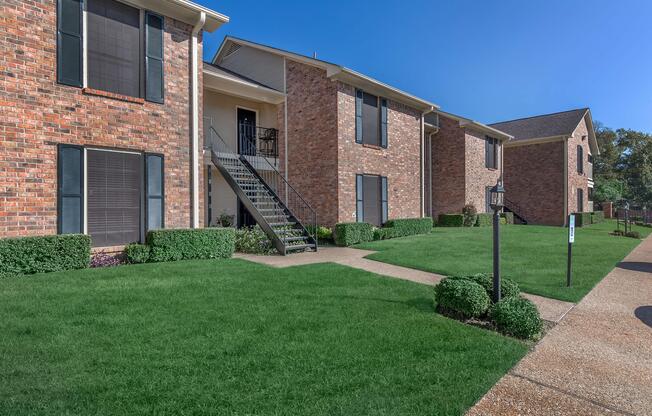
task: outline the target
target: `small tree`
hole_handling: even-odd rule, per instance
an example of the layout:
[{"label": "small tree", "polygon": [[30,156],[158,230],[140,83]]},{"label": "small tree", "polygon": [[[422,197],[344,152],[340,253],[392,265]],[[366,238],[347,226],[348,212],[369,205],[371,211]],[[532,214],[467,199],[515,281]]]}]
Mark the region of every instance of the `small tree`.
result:
[{"label": "small tree", "polygon": [[468,204],[463,207],[462,211],[463,215],[463,225],[467,227],[470,227],[474,226],[477,220],[477,210],[473,204]]}]

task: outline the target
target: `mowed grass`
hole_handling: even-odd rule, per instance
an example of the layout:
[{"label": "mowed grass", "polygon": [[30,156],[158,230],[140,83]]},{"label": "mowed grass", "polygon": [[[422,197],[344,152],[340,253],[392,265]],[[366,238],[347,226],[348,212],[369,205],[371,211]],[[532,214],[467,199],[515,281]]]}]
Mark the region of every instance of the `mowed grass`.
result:
[{"label": "mowed grass", "polygon": [[[614,221],[606,222],[576,229],[576,238],[573,247],[572,287],[566,287],[568,229],[560,227],[509,225],[501,227],[501,269],[504,276],[516,280],[525,292],[567,301],[577,302],[585,295],[638,244],[641,240],[624,237],[616,237],[609,234],[617,227]],[[492,227],[456,228],[433,228],[432,234],[365,243],[355,247],[379,251],[367,257],[374,260],[446,275],[488,273],[492,272]],[[634,226],[634,230],[640,232],[642,237],[649,235],[652,229]]]},{"label": "mowed grass", "polygon": [[343,266],[327,264],[275,269],[238,260],[218,260],[151,264],[0,279],[0,415],[134,415],[461,415],[525,354],[528,346],[518,341],[435,314],[431,287],[387,278]]}]

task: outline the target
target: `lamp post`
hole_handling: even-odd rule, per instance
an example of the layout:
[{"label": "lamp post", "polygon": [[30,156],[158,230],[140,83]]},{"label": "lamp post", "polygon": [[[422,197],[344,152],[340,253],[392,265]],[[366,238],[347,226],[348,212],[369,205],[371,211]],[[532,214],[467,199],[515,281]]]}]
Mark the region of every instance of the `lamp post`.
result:
[{"label": "lamp post", "polygon": [[500,232],[499,228],[500,222],[500,212],[504,205],[504,195],[505,191],[502,184],[502,177],[490,191],[490,206],[493,211],[493,300],[495,304],[501,300],[500,264]]}]

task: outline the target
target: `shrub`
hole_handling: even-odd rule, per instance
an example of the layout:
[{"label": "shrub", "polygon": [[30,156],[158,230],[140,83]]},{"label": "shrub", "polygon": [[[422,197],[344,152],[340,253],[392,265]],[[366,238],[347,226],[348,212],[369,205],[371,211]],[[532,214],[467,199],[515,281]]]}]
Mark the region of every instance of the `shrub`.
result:
[{"label": "shrub", "polygon": [[477,219],[477,210],[474,205],[468,204],[463,207],[462,211],[463,219],[463,225],[467,227],[471,227],[476,225]]},{"label": "shrub", "polygon": [[640,239],[641,237],[640,233],[637,231],[629,231],[624,234],[627,237],[633,238]]},{"label": "shrub", "polygon": [[439,284],[435,286],[435,299],[441,312],[450,313],[466,318],[475,317],[480,317],[486,313],[490,304],[490,300],[486,292],[483,287],[473,281],[466,279],[445,278]]},{"label": "shrub", "polygon": [[[474,275],[454,277],[454,278],[471,280],[482,286],[485,290],[490,299],[493,299],[493,275],[491,274],[480,273]],[[520,288],[516,282],[507,278],[501,278],[501,298],[514,297],[519,296],[520,292]]]},{"label": "shrub", "polygon": [[371,224],[359,222],[353,223],[338,223],[335,227],[335,243],[340,246],[350,246],[356,244],[373,240],[373,227]]},{"label": "shrub", "polygon": [[155,262],[193,259],[229,258],[233,254],[235,246],[234,230],[230,228],[205,228],[201,229],[167,229],[150,231],[147,236],[147,242],[151,249],[150,260]]},{"label": "shrub", "polygon": [[383,240],[390,239],[396,237],[395,229],[393,228],[376,228],[375,230],[374,228],[373,240]]},{"label": "shrub", "polygon": [[114,254],[110,254],[103,251],[92,253],[90,261],[90,268],[113,267],[122,264],[121,260],[118,256]]},{"label": "shrub", "polygon": [[575,223],[576,227],[582,227],[587,226],[591,224],[591,212],[584,212],[580,213],[576,213],[574,214],[575,218]]},{"label": "shrub", "polygon": [[422,218],[416,218],[396,219],[387,221],[383,229],[392,229],[393,231],[387,233],[392,236],[386,238],[400,237],[421,234],[427,234],[431,232],[433,227],[433,220],[429,217]]},{"label": "shrub", "polygon": [[135,264],[145,263],[149,260],[150,254],[150,247],[147,245],[135,243],[131,243],[125,247],[125,255],[128,263]]},{"label": "shrub", "polygon": [[603,211],[596,211],[591,213],[591,223],[599,223],[604,222],[605,219]]},{"label": "shrub", "polygon": [[504,218],[506,224],[514,224],[514,213],[512,212],[504,212],[501,214],[501,218]]},{"label": "shrub", "polygon": [[493,214],[491,213],[481,213],[477,215],[477,219],[476,226],[483,227],[488,226],[492,226],[493,224]]},{"label": "shrub", "polygon": [[440,214],[438,218],[438,226],[443,227],[459,227],[463,226],[464,222],[464,218],[462,214]]},{"label": "shrub", "polygon": [[490,312],[490,317],[500,332],[524,339],[530,339],[536,337],[542,330],[543,324],[536,306],[529,300],[519,297],[508,297],[494,305]]},{"label": "shrub", "polygon": [[275,250],[271,242],[261,228],[257,225],[249,228],[243,228],[235,230],[235,249],[237,252],[253,254],[271,254],[275,252]]},{"label": "shrub", "polygon": [[324,226],[317,226],[316,229],[311,225],[306,225],[306,229],[311,235],[316,234],[318,241],[332,241],[333,237],[333,233],[332,229]]},{"label": "shrub", "polygon": [[85,268],[89,267],[91,241],[89,236],[80,234],[67,234],[65,235],[56,235],[0,239],[0,277],[17,275],[59,271]]},{"label": "shrub", "polygon": [[235,218],[235,216],[230,214],[225,213],[221,213],[218,220],[222,227],[229,227],[233,226]]}]

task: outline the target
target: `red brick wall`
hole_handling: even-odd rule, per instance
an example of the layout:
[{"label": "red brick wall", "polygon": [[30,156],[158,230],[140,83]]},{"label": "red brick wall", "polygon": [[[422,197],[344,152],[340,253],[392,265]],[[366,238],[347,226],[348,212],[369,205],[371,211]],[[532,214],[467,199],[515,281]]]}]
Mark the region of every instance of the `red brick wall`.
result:
[{"label": "red brick wall", "polygon": [[388,149],[369,147],[355,143],[355,87],[338,82],[338,116],[339,190],[338,194],[339,208],[339,222],[356,221],[356,174],[368,174],[386,176],[388,180],[388,219],[417,217],[421,217],[421,192],[420,165],[421,155],[420,112],[399,103],[389,100],[388,105]]},{"label": "red brick wall", "polygon": [[0,6],[0,44],[3,52],[0,58],[0,171],[0,237],[56,233],[57,184],[56,179],[56,143],[99,146],[161,153],[165,154],[166,184],[166,227],[189,227],[191,219],[190,118],[189,113],[190,75],[190,26],[166,17],[165,50],[165,105],[144,102],[140,104],[84,94],[81,89],[56,84],[56,1],[41,1],[3,0]]},{"label": "red brick wall", "polygon": [[484,133],[474,131],[467,128],[465,131],[465,192],[466,190],[465,204],[471,204],[475,206],[478,212],[486,212],[486,188],[495,186],[500,176],[501,156],[501,145],[498,149],[497,169],[492,169],[486,168],[485,151],[486,142]]},{"label": "red brick wall", "polygon": [[465,182],[466,178],[465,167],[465,137],[464,130],[460,128],[458,121],[439,116],[440,130],[432,136],[431,150],[432,158],[432,199],[433,215],[436,219],[440,214],[455,213],[460,213],[466,201]]},{"label": "red brick wall", "polygon": [[[288,181],[315,210],[320,224],[331,226],[338,221],[338,212],[337,171],[338,167],[337,152],[337,85],[327,78],[325,70],[287,60],[287,86],[288,173]],[[282,151],[280,157],[284,156]]]},{"label": "red brick wall", "polygon": [[[577,192],[578,189],[583,189],[583,207],[585,212],[589,211],[588,198],[588,156],[590,152],[588,140],[588,129],[583,119],[575,131],[572,137],[568,139],[568,205],[570,213],[577,212],[578,201]],[[579,144],[583,149],[584,173],[581,174],[577,172],[577,147]]]},{"label": "red brick wall", "polygon": [[529,224],[555,225],[559,226],[564,224],[564,170],[563,161],[564,143],[560,141],[504,148],[504,184],[507,198],[522,207]]}]

